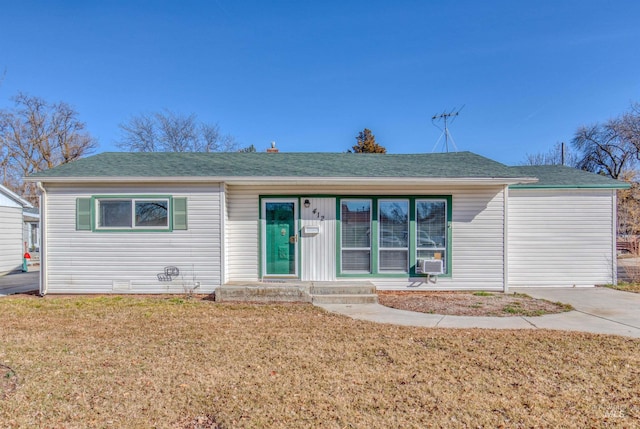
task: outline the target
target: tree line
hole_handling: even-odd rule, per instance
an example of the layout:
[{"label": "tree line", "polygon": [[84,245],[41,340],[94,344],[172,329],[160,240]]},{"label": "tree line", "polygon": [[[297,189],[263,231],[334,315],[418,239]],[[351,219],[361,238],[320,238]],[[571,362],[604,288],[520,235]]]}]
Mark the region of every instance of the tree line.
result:
[{"label": "tree line", "polygon": [[39,171],[74,161],[96,149],[98,145],[98,141],[86,131],[86,124],[79,120],[79,115],[72,107],[65,103],[50,103],[40,98],[20,93],[13,98],[14,108],[0,110],[0,165],[3,185],[37,205],[37,193],[33,184],[24,182],[23,177]]},{"label": "tree line", "polygon": [[637,170],[640,159],[640,103],[633,103],[627,111],[620,115],[604,122],[578,127],[569,145],[558,143],[547,153],[528,154],[524,164],[530,165],[565,165],[630,183],[630,189],[617,191],[617,199],[618,225],[617,230],[619,235],[628,236],[640,236],[640,177]]},{"label": "tree line", "polygon": [[[37,192],[33,183],[24,182],[23,177],[40,171],[71,162],[93,153],[98,148],[98,140],[87,131],[86,123],[80,120],[79,113],[65,102],[51,103],[39,97],[19,93],[12,98],[13,104],[11,108],[0,109],[0,171],[2,184],[34,204],[38,203]],[[222,133],[218,124],[200,121],[195,114],[184,115],[167,110],[134,116],[119,125],[121,135],[116,144],[121,150],[136,152],[204,152],[231,151],[256,152],[253,145],[241,149],[233,136]]]},{"label": "tree line", "polygon": [[[77,111],[65,102],[51,103],[39,97],[19,93],[12,99],[14,107],[0,109],[0,173],[2,177],[2,184],[37,205],[37,193],[32,184],[25,183],[21,178],[36,172],[70,162],[93,153],[98,147],[98,140],[89,134],[85,122],[81,121]],[[640,201],[640,190],[637,183],[636,168],[640,160],[640,103],[634,103],[626,113],[605,122],[578,127],[569,145],[557,144],[547,153],[528,154],[523,164],[533,165],[562,164],[633,183],[634,187],[626,193],[621,193],[620,199],[627,202]],[[255,145],[241,147],[232,135],[222,133],[218,124],[202,121],[194,114],[182,114],[167,110],[135,115],[119,125],[120,137],[116,143],[120,150],[135,152],[218,152],[225,151],[256,152]],[[378,143],[370,129],[366,128],[355,136],[356,143],[346,151],[352,153],[369,153],[386,154],[386,148]],[[627,216],[632,217],[640,214],[640,203]]]},{"label": "tree line", "polygon": [[[0,109],[0,171],[2,184],[34,204],[38,204],[37,191],[33,183],[24,182],[23,178],[36,172],[71,162],[93,153],[98,148],[98,140],[87,131],[86,123],[80,120],[79,113],[65,102],[51,103],[39,97],[18,92],[12,99],[13,107]],[[135,115],[119,125],[120,137],[116,144],[120,150],[132,152],[256,152],[255,145],[241,147],[232,135],[222,133],[218,124],[199,120],[195,114],[182,114],[167,110]],[[386,149],[375,142],[375,137],[369,129],[365,129],[356,136],[357,143],[348,151],[356,153],[386,153]]]},{"label": "tree line", "polygon": [[632,180],[640,159],[640,103],[633,103],[627,112],[604,122],[578,127],[569,145],[558,143],[550,151],[545,153],[527,154],[524,164],[531,165],[539,165],[562,164],[609,177],[619,180]]}]

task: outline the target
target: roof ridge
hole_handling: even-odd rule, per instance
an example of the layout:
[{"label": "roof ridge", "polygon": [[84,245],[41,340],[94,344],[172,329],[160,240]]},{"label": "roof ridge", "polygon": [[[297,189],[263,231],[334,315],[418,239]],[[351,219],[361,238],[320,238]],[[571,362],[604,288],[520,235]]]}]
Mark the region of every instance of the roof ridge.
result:
[{"label": "roof ridge", "polygon": [[105,177],[118,178],[204,177],[228,178],[241,177],[360,178],[364,177],[379,178],[402,178],[435,179],[470,178],[489,179],[504,178],[513,179],[519,177],[518,172],[497,161],[466,151],[460,152],[408,154],[351,154],[344,152],[282,152],[278,153],[198,152],[104,152],[34,174],[29,179],[33,181],[46,178],[91,178]]}]

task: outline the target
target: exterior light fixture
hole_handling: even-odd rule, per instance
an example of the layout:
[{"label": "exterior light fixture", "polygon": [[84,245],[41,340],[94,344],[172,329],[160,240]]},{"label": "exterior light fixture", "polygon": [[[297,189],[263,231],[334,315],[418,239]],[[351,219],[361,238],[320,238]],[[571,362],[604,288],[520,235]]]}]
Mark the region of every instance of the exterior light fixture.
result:
[{"label": "exterior light fixture", "polygon": [[309,199],[305,199],[303,204],[305,208],[309,208],[310,207],[310,203]]}]

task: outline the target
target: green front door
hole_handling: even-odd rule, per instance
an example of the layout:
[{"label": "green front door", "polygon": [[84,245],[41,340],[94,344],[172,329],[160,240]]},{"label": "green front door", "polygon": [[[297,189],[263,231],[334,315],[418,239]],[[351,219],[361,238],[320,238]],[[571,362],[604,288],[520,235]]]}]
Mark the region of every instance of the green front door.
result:
[{"label": "green front door", "polygon": [[265,275],[276,275],[291,276],[296,275],[296,248],[297,242],[296,219],[296,201],[264,201],[265,237]]}]

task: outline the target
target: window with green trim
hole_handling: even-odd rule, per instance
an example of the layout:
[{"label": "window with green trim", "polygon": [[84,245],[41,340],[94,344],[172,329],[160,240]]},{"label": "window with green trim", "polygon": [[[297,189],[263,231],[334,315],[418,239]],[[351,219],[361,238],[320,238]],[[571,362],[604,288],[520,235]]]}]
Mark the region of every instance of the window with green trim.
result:
[{"label": "window with green trim", "polygon": [[340,256],[340,274],[345,275],[420,275],[416,270],[416,265],[419,259],[431,259],[442,260],[445,275],[450,273],[450,249],[449,224],[451,217],[451,196],[387,196],[383,197],[355,197],[339,198]]},{"label": "window with green trim", "polygon": [[447,204],[446,200],[431,199],[420,199],[415,201],[416,213],[415,217],[416,233],[416,259],[442,259],[445,273],[447,272],[447,262],[446,258],[447,252]]},{"label": "window with green trim", "polygon": [[114,199],[108,198],[100,198],[96,199],[97,215],[97,229],[107,229],[111,228],[120,229],[169,229],[169,198],[155,199],[140,198],[128,199],[118,198]]},{"label": "window with green trim", "polygon": [[76,205],[76,231],[124,231],[169,232],[175,230],[186,230],[188,226],[187,205],[187,198],[182,197],[178,198],[164,195],[110,196],[106,195],[83,198],[77,198]]},{"label": "window with green trim", "polygon": [[409,200],[404,200],[387,199],[378,201],[378,223],[379,227],[378,268],[380,272],[392,272],[408,273],[409,267]]},{"label": "window with green trim", "polygon": [[349,273],[371,273],[371,212],[372,207],[371,200],[363,199],[343,199],[341,202],[341,222],[342,227],[341,234],[341,266],[342,272]]}]

